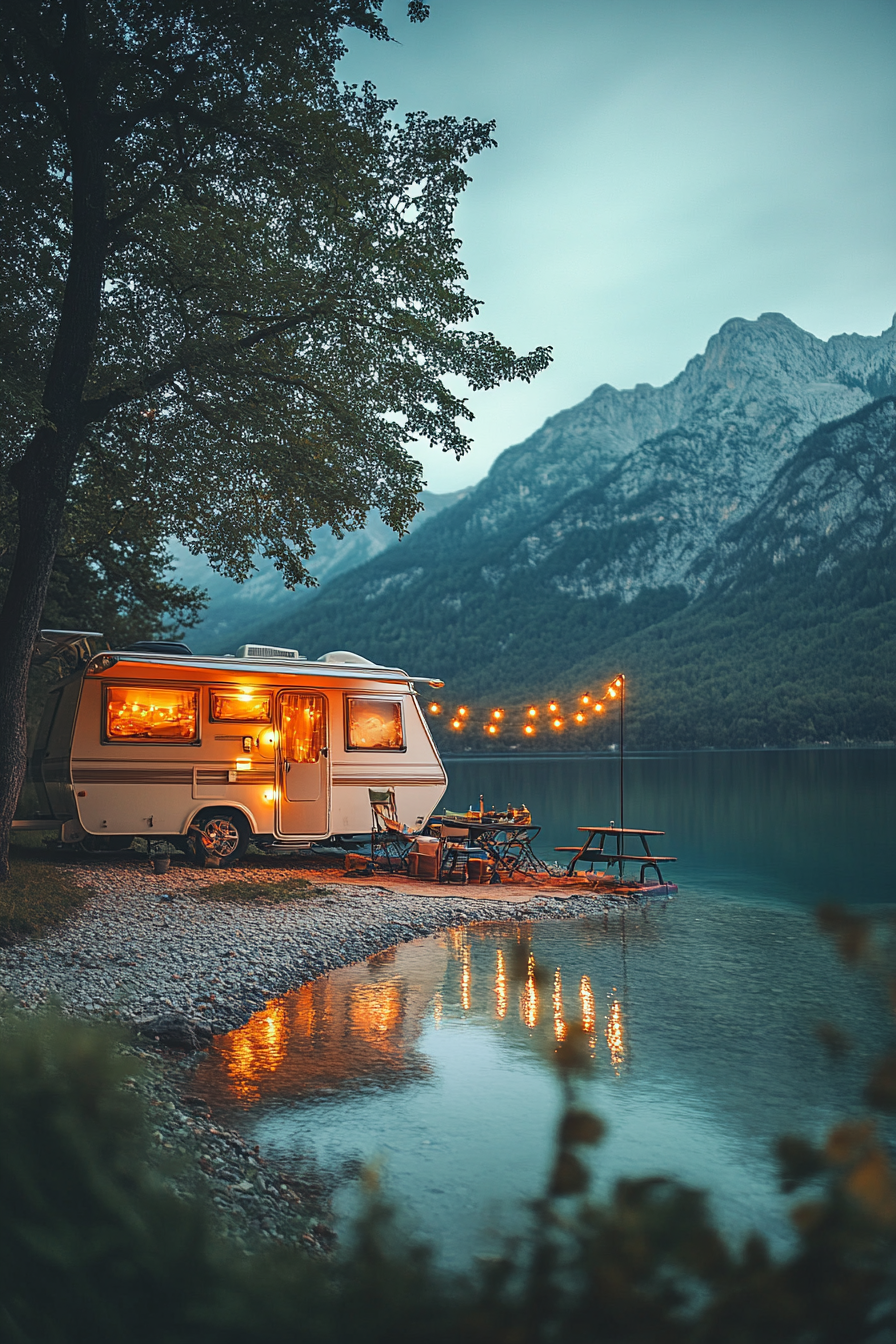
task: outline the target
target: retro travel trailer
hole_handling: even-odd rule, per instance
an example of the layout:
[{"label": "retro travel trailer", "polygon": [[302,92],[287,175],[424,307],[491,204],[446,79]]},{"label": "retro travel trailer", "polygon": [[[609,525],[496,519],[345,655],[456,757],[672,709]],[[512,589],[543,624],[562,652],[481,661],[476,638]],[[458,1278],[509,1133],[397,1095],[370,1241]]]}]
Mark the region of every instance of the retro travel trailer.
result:
[{"label": "retro travel trailer", "polygon": [[[113,837],[172,841],[200,862],[211,854],[224,865],[241,857],[250,841],[289,848],[371,831],[371,791],[391,793],[399,822],[414,830],[426,821],[444,793],[448,778],[418,702],[415,686],[442,685],[340,650],[310,662],[291,649],[245,645],[236,656],[193,656],[184,645],[145,642],[132,648],[89,655],[80,669],[51,690],[35,741],[28,774],[38,800],[38,818],[18,825],[59,825],[63,840],[95,848],[114,847]],[[49,646],[63,632],[45,632]]]}]

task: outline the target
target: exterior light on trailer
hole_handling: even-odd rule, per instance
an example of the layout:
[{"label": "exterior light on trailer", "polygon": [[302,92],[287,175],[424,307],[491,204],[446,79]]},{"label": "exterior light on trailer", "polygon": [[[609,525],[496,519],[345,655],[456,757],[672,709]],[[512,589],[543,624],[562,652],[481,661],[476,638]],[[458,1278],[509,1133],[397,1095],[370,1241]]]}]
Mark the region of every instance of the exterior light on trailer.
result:
[{"label": "exterior light on trailer", "polygon": [[235,767],[237,771],[247,771],[251,769],[252,761],[248,758],[239,758],[235,763]]},{"label": "exterior light on trailer", "polygon": [[268,789],[264,791],[263,796],[264,801],[269,803],[273,802],[277,799],[278,795],[277,791],[273,789]]}]

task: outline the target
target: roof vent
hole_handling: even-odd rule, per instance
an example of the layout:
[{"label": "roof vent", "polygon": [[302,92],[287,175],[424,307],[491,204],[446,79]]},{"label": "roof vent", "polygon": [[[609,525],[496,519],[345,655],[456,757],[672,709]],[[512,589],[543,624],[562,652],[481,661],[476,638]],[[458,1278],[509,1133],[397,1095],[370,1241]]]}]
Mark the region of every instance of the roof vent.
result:
[{"label": "roof vent", "polygon": [[246,644],[237,648],[237,658],[254,659],[301,661],[308,661],[298,650],[272,646]]},{"label": "roof vent", "polygon": [[330,664],[344,664],[370,666],[378,666],[375,663],[355,653],[348,651],[341,650],[329,652],[321,656],[317,661]]}]

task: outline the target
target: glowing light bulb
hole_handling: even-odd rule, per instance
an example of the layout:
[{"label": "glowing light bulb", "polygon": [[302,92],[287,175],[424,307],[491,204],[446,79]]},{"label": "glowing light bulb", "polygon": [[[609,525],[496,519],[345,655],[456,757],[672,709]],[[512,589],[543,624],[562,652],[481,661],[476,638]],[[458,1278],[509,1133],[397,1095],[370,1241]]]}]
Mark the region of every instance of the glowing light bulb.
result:
[{"label": "glowing light bulb", "polygon": [[463,718],[467,717],[469,712],[468,707],[464,706],[458,707],[457,713],[458,717]]},{"label": "glowing light bulb", "polygon": [[534,734],[536,730],[532,724],[526,724],[524,728],[525,734],[530,736]]},{"label": "glowing light bulb", "polygon": [[622,680],[621,679],[617,679],[615,683],[615,684],[617,688],[621,688],[622,684]]},{"label": "glowing light bulb", "polygon": [[609,697],[614,698],[616,697],[616,691],[612,687],[608,689],[608,693]]},{"label": "glowing light bulb", "polygon": [[594,709],[596,713],[604,713],[604,707],[602,703],[599,702],[595,704]]},{"label": "glowing light bulb", "polygon": [[549,702],[548,708],[549,712],[554,713],[558,711],[559,706],[555,701]]},{"label": "glowing light bulb", "polygon": [[575,716],[575,721],[578,723],[583,723],[585,720],[585,715],[578,711]]},{"label": "glowing light bulb", "polygon": [[440,704],[433,702],[428,707],[430,713],[434,715],[438,715],[442,712],[442,708]]},{"label": "glowing light bulb", "polygon": [[537,717],[538,710],[534,707],[529,707],[527,711],[528,718],[533,718]]},{"label": "glowing light bulb", "polygon": [[497,721],[500,721],[504,715],[504,711],[501,709],[496,709],[492,711],[492,718]]},{"label": "glowing light bulb", "polygon": [[493,735],[497,734],[498,730],[497,725],[493,724],[486,725],[486,729],[489,735]]},{"label": "glowing light bulb", "polygon": [[586,706],[591,703],[591,698],[589,693],[585,693],[581,698],[581,703]]},{"label": "glowing light bulb", "polygon": [[563,720],[560,718],[555,718],[552,722],[552,727],[556,730],[562,729],[563,725]]},{"label": "glowing light bulb", "polygon": [[463,725],[463,720],[456,718],[452,720],[451,725],[453,729],[457,730],[461,729]]}]

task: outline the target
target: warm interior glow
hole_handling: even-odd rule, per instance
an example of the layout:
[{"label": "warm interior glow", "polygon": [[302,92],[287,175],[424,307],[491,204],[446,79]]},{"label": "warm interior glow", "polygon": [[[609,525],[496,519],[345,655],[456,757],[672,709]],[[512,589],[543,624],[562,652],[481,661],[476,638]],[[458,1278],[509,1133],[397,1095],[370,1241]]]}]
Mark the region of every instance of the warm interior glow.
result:
[{"label": "warm interior glow", "polygon": [[198,738],[198,690],[185,690],[177,688],[139,687],[110,685],[105,688],[106,699],[105,714],[107,740],[194,741]]},{"label": "warm interior glow", "polygon": [[352,749],[383,750],[400,750],[403,746],[403,736],[400,701],[348,697],[346,709],[347,719],[347,746]]},{"label": "warm interior glow", "polygon": [[212,690],[210,694],[210,711],[212,720],[218,722],[266,723],[270,721],[272,708],[272,693],[257,694],[251,691],[235,693]]},{"label": "warm interior glow", "polygon": [[300,694],[291,692],[280,696],[280,735],[283,755],[286,760],[297,764],[317,762],[326,743],[326,702],[322,696]]}]

